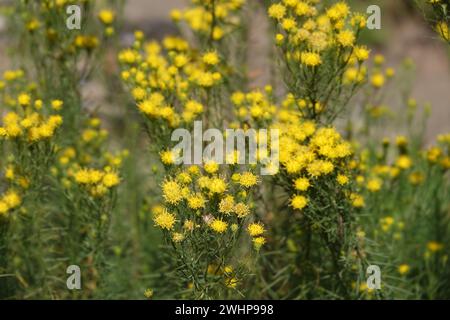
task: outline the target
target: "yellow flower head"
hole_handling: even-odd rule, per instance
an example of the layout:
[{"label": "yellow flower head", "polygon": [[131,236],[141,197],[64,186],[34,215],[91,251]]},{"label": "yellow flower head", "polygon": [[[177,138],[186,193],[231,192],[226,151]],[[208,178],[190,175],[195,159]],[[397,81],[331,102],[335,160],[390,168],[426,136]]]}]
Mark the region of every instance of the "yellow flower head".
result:
[{"label": "yellow flower head", "polygon": [[25,93],[21,93],[18,97],[17,99],[18,103],[22,106],[28,106],[30,103],[31,99],[30,95],[29,95]]},{"label": "yellow flower head", "polygon": [[381,189],[382,185],[382,180],[378,178],[373,178],[369,180],[368,179],[367,185],[367,189],[372,192],[377,192]]},{"label": "yellow flower head", "polygon": [[295,185],[295,189],[299,191],[306,191],[310,187],[310,183],[308,179],[306,178],[299,178],[295,180],[294,185]]},{"label": "yellow flower head", "polygon": [[175,215],[171,213],[166,210],[163,211],[163,212],[155,216],[154,219],[155,225],[163,229],[167,230],[171,230],[176,222]]},{"label": "yellow flower head", "polygon": [[103,178],[102,182],[105,187],[110,188],[111,188],[119,184],[120,180],[117,174],[112,172],[108,173],[106,173],[103,177]]},{"label": "yellow flower head", "polygon": [[61,109],[63,105],[63,101],[59,100],[53,100],[52,102],[51,100],[51,105],[53,109],[57,111],[61,110]]},{"label": "yellow flower head", "polygon": [[404,275],[408,273],[410,269],[409,265],[405,264],[401,264],[398,268],[398,270],[399,274]]},{"label": "yellow flower head", "polygon": [[98,15],[98,17],[102,23],[106,24],[104,25],[109,25],[113,23],[115,18],[115,14],[112,10],[108,10],[104,9],[106,10],[101,10]]},{"label": "yellow flower head", "polygon": [[262,235],[265,231],[263,224],[258,222],[259,223],[253,223],[248,225],[247,230],[250,236],[255,237]]},{"label": "yellow flower head", "polygon": [[405,155],[401,155],[396,161],[396,165],[401,169],[408,169],[412,166],[412,162],[411,158]]},{"label": "yellow flower head", "polygon": [[167,180],[163,182],[162,186],[163,196],[166,202],[175,205],[177,204],[183,199],[182,190],[181,186],[176,182],[172,180]]},{"label": "yellow flower head", "polygon": [[212,160],[208,160],[204,165],[204,168],[207,173],[212,174],[216,173],[218,171],[219,167],[219,166],[216,162]]},{"label": "yellow flower head", "polygon": [[380,88],[384,86],[385,80],[385,79],[384,75],[380,73],[377,73],[372,76],[371,81],[372,85],[376,88]]},{"label": "yellow flower head", "polygon": [[300,57],[301,63],[307,66],[311,66],[314,67],[320,65],[322,62],[320,55],[316,53],[310,52],[303,52]]},{"label": "yellow flower head", "polygon": [[268,13],[269,17],[279,20],[280,20],[285,16],[286,12],[286,7],[285,7],[281,4],[273,4],[270,8],[269,6]]},{"label": "yellow flower head", "polygon": [[252,239],[253,244],[255,249],[257,250],[261,250],[260,249],[266,242],[266,241],[265,237],[259,236],[261,237],[256,237]]},{"label": "yellow flower head", "polygon": [[295,195],[291,200],[291,206],[295,209],[301,210],[302,209],[307,206],[308,202],[308,200],[306,197],[299,195]]},{"label": "yellow flower head", "polygon": [[250,213],[250,209],[246,204],[242,203],[239,203],[234,206],[234,211],[239,218],[242,218],[249,215]]},{"label": "yellow flower head", "polygon": [[223,233],[227,230],[228,224],[222,220],[220,219],[214,219],[211,223],[210,225],[211,229],[217,233]]},{"label": "yellow flower head", "polygon": [[345,31],[341,31],[337,36],[337,39],[338,43],[344,47],[352,47],[355,41],[355,36],[353,32],[349,30],[343,30]]},{"label": "yellow flower head", "polygon": [[220,194],[225,192],[227,188],[227,185],[225,181],[221,178],[214,178],[210,180],[208,187],[211,192],[214,193]]},{"label": "yellow flower head", "polygon": [[350,199],[352,203],[352,205],[356,208],[361,208],[365,206],[365,201],[363,197],[363,196],[360,195],[355,193],[353,193],[350,195]]},{"label": "yellow flower head", "polygon": [[427,243],[427,249],[432,252],[436,252],[442,250],[444,246],[443,245],[443,244],[436,241],[431,241]]},{"label": "yellow flower head", "polygon": [[204,208],[206,202],[202,195],[199,193],[192,195],[187,198],[188,204],[188,206],[192,209],[196,210],[202,208]]},{"label": "yellow flower head", "polygon": [[343,186],[344,185],[348,184],[349,180],[350,179],[346,176],[341,174],[339,174],[336,179],[339,184]]},{"label": "yellow flower head", "polygon": [[219,62],[219,57],[216,51],[212,51],[205,53],[202,58],[202,59],[205,64],[213,66],[218,64]]},{"label": "yellow flower head", "polygon": [[239,177],[239,184],[244,187],[247,188],[248,188],[252,187],[258,183],[258,177],[253,174],[254,173],[248,172],[243,172]]},{"label": "yellow flower head", "polygon": [[235,206],[235,204],[233,196],[229,195],[228,195],[220,201],[219,206],[219,212],[226,214],[230,214],[234,212]]}]

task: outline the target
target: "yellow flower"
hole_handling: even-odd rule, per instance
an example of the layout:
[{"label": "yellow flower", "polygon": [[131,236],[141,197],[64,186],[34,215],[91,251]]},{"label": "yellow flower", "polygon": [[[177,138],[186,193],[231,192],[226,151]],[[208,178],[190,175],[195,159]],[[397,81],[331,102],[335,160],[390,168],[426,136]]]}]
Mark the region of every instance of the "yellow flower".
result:
[{"label": "yellow flower", "polygon": [[8,213],[9,209],[8,205],[4,202],[5,201],[0,200],[0,216],[2,215],[6,215]]},{"label": "yellow flower", "polygon": [[225,181],[223,179],[219,178],[212,178],[210,182],[208,187],[211,192],[214,193],[218,193],[218,194],[222,193],[226,191],[227,185]]},{"label": "yellow flower", "polygon": [[314,67],[320,65],[322,62],[320,55],[316,53],[310,52],[302,52],[300,57],[301,63],[302,63],[307,66],[311,66]]},{"label": "yellow flower", "polygon": [[265,231],[263,224],[258,222],[259,223],[253,223],[248,225],[247,230],[250,236],[252,237],[256,237],[262,235]]},{"label": "yellow flower", "polygon": [[119,184],[120,180],[117,174],[112,172],[110,173],[106,173],[104,176],[102,181],[103,185],[107,187],[107,188],[111,188]]},{"label": "yellow flower", "polygon": [[396,139],[396,145],[401,148],[406,146],[408,143],[408,139],[404,136],[397,136]]},{"label": "yellow flower", "polygon": [[233,267],[230,265],[228,265],[224,267],[223,272],[224,274],[231,275],[233,272]]},{"label": "yellow flower", "polygon": [[396,161],[396,165],[401,169],[408,169],[412,166],[412,162],[411,158],[405,155],[401,155]]},{"label": "yellow flower", "polygon": [[161,213],[155,216],[154,219],[155,225],[163,229],[167,230],[171,230],[176,222],[175,215],[171,213],[164,209],[165,210]]},{"label": "yellow flower", "polygon": [[90,181],[90,174],[88,170],[87,169],[83,169],[81,170],[76,172],[75,175],[75,181],[80,184],[88,184]]},{"label": "yellow flower", "polygon": [[328,9],[326,13],[329,18],[335,20],[341,19],[346,17],[349,13],[350,9],[346,3],[344,2],[341,2],[337,3]]},{"label": "yellow flower", "polygon": [[160,153],[160,157],[163,164],[168,165],[170,165],[174,164],[177,159],[178,154],[172,150],[168,150]]},{"label": "yellow flower", "polygon": [[390,231],[389,230],[395,221],[394,217],[388,216],[381,219],[380,220],[381,227],[384,232]]},{"label": "yellow flower", "polygon": [[183,225],[183,228],[189,231],[193,231],[195,225],[193,221],[191,220],[186,220]]},{"label": "yellow flower", "polygon": [[61,109],[63,105],[63,101],[59,100],[53,100],[51,103],[52,108],[57,111],[61,110]]},{"label": "yellow flower", "polygon": [[257,184],[258,182],[258,178],[253,173],[249,172],[243,172],[239,177],[239,184],[244,187],[249,188]]},{"label": "yellow flower", "polygon": [[182,233],[174,232],[172,235],[172,240],[176,243],[178,243],[184,240],[184,235]]},{"label": "yellow flower", "polygon": [[216,51],[212,51],[205,53],[202,58],[202,59],[205,64],[213,66],[218,64],[219,62],[219,57]]},{"label": "yellow flower", "polygon": [[377,54],[374,58],[374,63],[378,66],[379,66],[383,65],[385,61],[385,57],[382,55],[381,54]]},{"label": "yellow flower", "polygon": [[367,189],[372,192],[377,192],[381,189],[382,185],[382,180],[378,178],[371,178],[367,183]]},{"label": "yellow flower", "polygon": [[349,30],[343,30],[345,31],[341,31],[337,36],[337,40],[341,45],[345,47],[352,47],[355,41],[355,36],[353,32]]},{"label": "yellow flower", "polygon": [[217,172],[219,168],[219,166],[215,161],[211,160],[210,160],[206,162],[204,166],[205,171],[210,174],[213,174]]},{"label": "yellow flower", "polygon": [[383,74],[379,73],[372,75],[371,81],[372,85],[376,88],[382,88],[385,82],[385,78]]},{"label": "yellow flower", "polygon": [[188,197],[187,199],[188,203],[188,206],[192,209],[196,210],[202,208],[204,208],[206,202],[202,195],[198,193],[198,194],[193,195]]},{"label": "yellow flower", "polygon": [[414,172],[410,174],[408,178],[410,183],[413,185],[418,185],[423,182],[424,179],[424,175],[420,172]]},{"label": "yellow flower", "polygon": [[219,206],[219,212],[226,214],[230,214],[234,212],[234,209],[235,205],[233,196],[229,195],[228,194],[225,198],[220,201]]},{"label": "yellow flower", "polygon": [[442,245],[444,244],[435,241],[431,241],[427,243],[427,249],[432,252],[436,252],[442,250],[444,246]]},{"label": "yellow flower", "polygon": [[310,183],[308,179],[306,178],[299,178],[294,181],[295,188],[296,190],[301,191],[305,191],[310,187]]},{"label": "yellow flower", "polygon": [[101,10],[98,15],[98,17],[102,23],[103,23],[106,25],[112,24],[113,23],[115,18],[115,14],[113,11],[104,9],[106,10]]},{"label": "yellow flower", "polygon": [[386,71],[386,76],[389,78],[391,78],[395,76],[395,70],[392,68],[387,68]]},{"label": "yellow flower", "polygon": [[179,22],[182,18],[183,17],[183,13],[179,10],[177,9],[173,9],[170,13],[170,15],[171,19],[175,22]]},{"label": "yellow flower", "polygon": [[281,24],[281,25],[284,30],[289,31],[295,30],[296,26],[296,21],[294,19],[288,18],[284,18]]},{"label": "yellow flower", "polygon": [[405,264],[401,264],[398,268],[398,272],[402,275],[404,275],[408,273],[410,269],[409,265]]},{"label": "yellow flower", "polygon": [[283,34],[278,33],[277,35],[276,33],[275,39],[277,44],[279,45],[283,42],[284,38]]},{"label": "yellow flower", "polygon": [[152,298],[154,293],[152,289],[146,289],[144,292],[144,296],[148,299],[151,299]]},{"label": "yellow flower", "polygon": [[94,170],[92,168],[89,172],[89,183],[91,184],[95,184],[99,183],[102,179],[104,175],[104,173],[98,170]]},{"label": "yellow flower", "polygon": [[210,226],[215,232],[220,233],[224,233],[226,230],[228,226],[228,224],[222,220],[220,219],[214,219]]},{"label": "yellow flower", "polygon": [[25,93],[21,93],[18,97],[17,99],[18,103],[22,106],[28,106],[30,104],[31,98],[28,94]]},{"label": "yellow flower", "polygon": [[266,239],[265,238],[261,236],[262,237],[256,237],[252,239],[253,244],[255,249],[258,250],[266,243]]},{"label": "yellow flower", "polygon": [[14,191],[8,191],[3,197],[2,202],[3,202],[7,205],[9,209],[12,209],[18,207],[21,203],[21,199],[19,195]]},{"label": "yellow flower", "polygon": [[351,201],[353,206],[357,208],[361,208],[365,206],[365,202],[363,196],[360,195],[355,193],[353,193],[350,195],[350,199]]},{"label": "yellow flower", "polygon": [[440,148],[438,147],[431,147],[427,152],[427,157],[428,161],[432,163],[436,163],[441,155],[442,155],[442,152]]},{"label": "yellow flower", "polygon": [[298,2],[296,7],[295,12],[298,16],[303,16],[309,14],[311,9],[309,5],[305,2],[301,1],[302,2]]},{"label": "yellow flower", "polygon": [[10,165],[6,168],[5,173],[5,178],[11,180],[13,180],[15,175],[14,171],[14,167],[11,165]]},{"label": "yellow flower", "polygon": [[350,179],[346,176],[341,174],[339,174],[336,179],[339,184],[343,186],[344,185],[348,184],[349,180]]},{"label": "yellow flower", "polygon": [[235,288],[237,286],[238,282],[239,281],[235,278],[228,278],[226,279],[225,280],[225,285],[229,288]]},{"label": "yellow flower", "polygon": [[26,27],[29,31],[33,31],[37,29],[38,27],[39,29],[40,23],[37,19],[34,18],[28,22],[26,26]]},{"label": "yellow flower", "polygon": [[286,12],[286,7],[285,7],[281,4],[274,4],[269,7],[268,12],[269,17],[279,20],[280,20],[285,16]]},{"label": "yellow flower", "polygon": [[291,200],[291,205],[294,209],[298,209],[300,210],[307,206],[308,202],[307,198],[303,196],[299,195],[295,195]]},{"label": "yellow flower", "polygon": [[239,218],[242,218],[250,214],[250,210],[248,206],[246,204],[242,203],[239,203],[235,205],[233,210]]},{"label": "yellow flower", "polygon": [[359,62],[360,61],[365,61],[369,58],[370,50],[366,49],[368,48],[364,46],[357,46],[356,48],[355,46],[354,53],[355,55]]},{"label": "yellow flower", "polygon": [[176,205],[177,204],[183,199],[182,190],[180,186],[177,182],[169,180],[167,180],[163,182],[162,186],[163,196],[166,202]]}]

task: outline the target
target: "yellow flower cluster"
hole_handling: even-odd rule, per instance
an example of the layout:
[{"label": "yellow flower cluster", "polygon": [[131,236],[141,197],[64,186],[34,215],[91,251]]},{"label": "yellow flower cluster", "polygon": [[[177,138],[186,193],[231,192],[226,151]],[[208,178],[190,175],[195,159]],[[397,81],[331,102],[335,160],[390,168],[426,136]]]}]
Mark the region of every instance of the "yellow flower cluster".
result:
[{"label": "yellow flower cluster", "polygon": [[[257,185],[258,181],[257,176],[250,172],[235,173],[230,180],[218,174],[218,166],[209,164],[209,170],[206,163],[203,168],[204,172],[197,166],[191,166],[165,179],[161,186],[165,206],[153,211],[155,225],[162,229],[171,231],[177,235],[178,242],[188,239],[187,235],[196,230],[203,232],[211,230],[216,234],[231,236],[251,215],[251,210],[249,189]],[[255,247],[260,248],[266,240],[262,237],[262,232],[254,231],[262,224],[249,224],[249,234],[254,237]]]},{"label": "yellow flower cluster", "polygon": [[90,168],[83,168],[75,172],[73,177],[76,182],[80,185],[84,187],[89,191],[92,196],[97,197],[101,197],[105,195],[109,190],[116,186],[120,183],[120,179],[117,173],[111,170],[112,169],[108,167],[103,170],[99,170]]},{"label": "yellow flower cluster", "polygon": [[[41,40],[37,45],[43,45],[47,40],[52,46],[56,45],[64,55],[77,55],[77,49],[85,49],[89,51],[99,46],[100,42],[99,36],[92,34],[86,34],[84,30],[88,29],[92,30],[92,28],[82,28],[79,30],[75,29],[61,28],[60,22],[52,18],[57,16],[66,17],[67,13],[66,11],[71,2],[66,0],[44,0],[46,1],[32,2],[25,3],[19,8],[24,11],[19,15],[22,20],[23,27],[37,40]],[[106,34],[109,35],[113,33],[113,29],[111,26],[115,19],[115,14],[114,10],[104,9],[99,11],[97,15],[100,23],[106,27]],[[83,3],[86,6],[94,6],[95,1],[89,0],[84,0]],[[89,9],[83,16],[83,21],[90,20],[88,16],[92,13]],[[64,38],[73,39],[73,41],[60,41]],[[72,33],[70,37],[65,32]]]},{"label": "yellow flower cluster", "polygon": [[191,5],[187,8],[183,10],[174,9],[170,15],[174,22],[185,22],[189,28],[203,37],[218,41],[235,30],[240,26],[240,19],[239,12],[245,3],[245,0],[221,0],[207,1],[191,0]]},{"label": "yellow flower cluster", "polygon": [[22,173],[20,169],[20,168],[13,165],[14,164],[10,164],[6,167],[4,176],[8,181],[9,183],[21,189],[27,189],[30,185],[30,181],[26,174]]},{"label": "yellow flower cluster", "polygon": [[5,112],[0,127],[0,139],[6,139],[10,140],[19,139],[23,140],[29,143],[33,143],[51,138],[62,124],[63,120],[59,114],[50,114],[53,112],[62,110],[63,105],[63,101],[56,99],[46,103],[42,100],[34,97],[33,93],[35,84],[31,84],[24,88],[23,84],[17,83],[23,76],[23,71],[19,70],[9,70],[4,73],[0,88],[6,92],[3,98],[4,104],[14,111]]},{"label": "yellow flower cluster", "polygon": [[62,123],[62,117],[58,115],[53,115],[44,120],[38,113],[34,112],[27,116],[22,118],[16,112],[8,112],[3,118],[3,127],[0,127],[0,137],[2,138],[13,139],[23,137],[27,141],[31,143],[50,138],[53,136],[56,130]]},{"label": "yellow flower cluster", "polygon": [[4,194],[0,197],[0,217],[5,216],[12,210],[20,206],[21,202],[21,198],[17,192],[13,190],[9,190]]},{"label": "yellow flower cluster", "polygon": [[[308,121],[302,121],[290,117],[288,122],[282,121],[274,126],[280,129],[281,134],[280,141],[280,157],[281,171],[285,173],[289,178],[294,188],[297,192],[304,192],[314,185],[314,180],[324,176],[332,176],[341,185],[347,184],[348,180],[347,174],[348,168],[344,160],[349,158],[352,154],[352,148],[350,143],[346,142],[334,128],[330,127],[317,128],[314,122]],[[291,206],[295,209],[302,209],[307,206],[308,200],[303,194],[297,194],[291,200]]]},{"label": "yellow flower cluster", "polygon": [[[322,116],[334,118],[336,110],[341,102],[345,102],[345,96],[352,95],[356,87],[362,84],[366,79],[367,71],[363,63],[369,59],[370,52],[367,47],[357,44],[358,36],[366,24],[366,17],[359,13],[352,12],[346,2],[338,2],[329,7],[323,7],[320,1],[292,0],[290,1],[278,1],[269,7],[268,14],[274,21],[279,32],[275,36],[276,43],[280,48],[282,59],[286,65],[289,76],[285,78],[289,88],[296,99],[302,99],[309,108],[303,108],[302,113],[309,119],[317,119]],[[335,88],[342,88],[342,84],[347,85],[340,91]]]},{"label": "yellow flower cluster", "polygon": [[[426,177],[426,173],[422,165],[413,161],[413,156],[409,154],[408,147],[409,143],[407,138],[399,135],[396,139],[397,154],[390,164],[386,159],[376,164],[372,164],[368,163],[368,154],[367,150],[362,150],[359,155],[360,163],[355,166],[361,173],[355,178],[359,186],[366,188],[369,192],[374,193],[379,192],[384,187],[382,186],[398,179],[404,171],[407,175],[407,180],[412,186],[417,186],[423,183]],[[421,154],[431,166],[438,166],[445,171],[450,169],[450,134],[444,134],[439,136],[437,145],[429,147],[428,150],[421,151]],[[385,138],[382,143],[385,151],[387,154],[390,143],[389,139]]]},{"label": "yellow flower cluster", "polygon": [[257,89],[248,93],[244,93],[239,91],[233,93],[231,97],[231,101],[235,108],[235,113],[237,117],[240,121],[243,121],[251,119],[257,122],[261,122],[265,120],[271,120],[274,116],[277,110],[276,106],[273,102],[271,96],[272,91],[272,87],[266,86],[264,93]]},{"label": "yellow flower cluster", "polygon": [[358,13],[352,13],[346,3],[342,2],[337,3],[324,11],[320,10],[316,5],[318,1],[309,1],[293,0],[291,1],[281,1],[272,5],[268,10],[269,17],[273,18],[277,23],[280,28],[280,33],[276,37],[277,43],[287,50],[288,47],[294,51],[286,52],[289,59],[293,59],[307,66],[316,66],[321,64],[321,55],[326,55],[327,50],[340,50],[342,58],[346,60],[349,59],[349,54],[355,54],[360,51],[358,56],[360,61],[366,60],[368,53],[367,49],[355,46],[357,32],[365,27],[365,17]]},{"label": "yellow flower cluster", "polygon": [[149,119],[155,121],[161,121],[170,127],[178,127],[182,122],[189,123],[203,113],[205,109],[202,102],[192,94],[198,90],[208,90],[221,83],[222,77],[219,62],[220,58],[217,52],[213,51],[206,52],[202,55],[198,55],[188,44],[185,40],[177,37],[167,37],[163,40],[162,45],[156,42],[143,43],[143,36],[142,32],[136,32],[136,40],[133,48],[123,50],[119,54],[119,60],[123,67],[122,78],[126,85],[130,87],[130,91],[136,101],[138,109]]}]

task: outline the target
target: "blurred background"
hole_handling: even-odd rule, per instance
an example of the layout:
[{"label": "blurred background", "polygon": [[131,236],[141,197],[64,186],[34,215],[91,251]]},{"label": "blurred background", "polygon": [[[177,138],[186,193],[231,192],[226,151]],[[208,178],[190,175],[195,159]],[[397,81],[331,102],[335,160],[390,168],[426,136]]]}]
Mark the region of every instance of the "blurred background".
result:
[{"label": "blurred background", "polygon": [[[429,102],[432,106],[432,111],[426,135],[427,141],[431,142],[437,134],[450,130],[450,56],[448,48],[438,40],[436,35],[428,24],[424,21],[422,13],[414,5],[415,0],[352,0],[350,5],[364,12],[369,5],[376,4],[382,8],[382,30],[367,31],[363,39],[373,52],[385,55],[388,66],[397,67],[407,58],[411,58],[416,65],[416,76],[413,80],[412,95],[421,105]],[[120,38],[123,45],[128,45],[132,40],[133,31],[137,29],[143,30],[148,38],[161,38],[165,35],[177,33],[177,30],[169,18],[169,14],[172,9],[185,7],[189,0],[127,0],[125,7],[125,18],[123,30]],[[264,16],[263,9],[251,12],[251,18],[249,50],[250,74],[254,76],[254,86],[265,85],[269,72],[264,66],[268,55],[260,54],[269,48],[270,40],[267,36],[268,22]],[[6,38],[7,38],[4,18],[0,17],[0,72],[11,66],[8,60]],[[87,90],[90,98],[99,102],[106,98],[108,102],[114,104],[113,99],[107,99],[108,94],[101,83],[93,83]],[[115,65],[115,56],[111,55],[111,72],[118,70]],[[108,107],[108,112],[115,110],[120,113],[120,106],[114,106],[118,108]],[[256,2],[261,0],[247,0]]]}]

